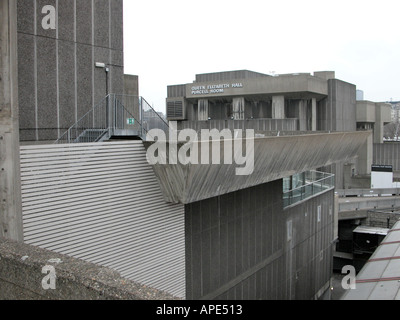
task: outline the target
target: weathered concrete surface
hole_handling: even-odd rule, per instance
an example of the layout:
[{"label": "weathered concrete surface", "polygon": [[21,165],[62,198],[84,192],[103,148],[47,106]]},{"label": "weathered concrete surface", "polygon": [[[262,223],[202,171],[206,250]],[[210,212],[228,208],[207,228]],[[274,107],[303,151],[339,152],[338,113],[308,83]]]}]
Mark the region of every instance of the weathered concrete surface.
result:
[{"label": "weathered concrete surface", "polygon": [[339,203],[339,212],[344,212],[360,210],[379,209],[396,208],[400,207],[400,196],[389,196],[387,197],[366,197],[344,198],[340,198]]},{"label": "weathered concrete surface", "polygon": [[19,158],[19,140],[18,93],[17,70],[17,9],[15,0],[0,0],[0,236],[19,241],[23,241],[22,219]]},{"label": "weathered concrete surface", "polygon": [[[353,159],[371,132],[343,132],[339,133],[321,133],[292,136],[254,138],[254,149],[246,150],[245,141],[242,149],[244,155],[249,155],[254,150],[254,172],[250,175],[238,176],[235,169],[244,167],[244,165],[224,164],[224,141],[220,139],[220,164],[186,164],[172,164],[167,154],[166,164],[156,164],[152,166],[158,179],[165,198],[167,202],[187,204],[265,183],[295,174],[325,166],[338,162]],[[199,153],[201,155],[201,142],[190,142],[198,145]],[[144,142],[147,149],[155,142]],[[213,150],[209,142],[209,149]],[[183,143],[178,146],[179,150]]]},{"label": "weathered concrete surface", "polygon": [[[0,300],[179,300],[169,294],[145,286],[123,278],[116,271],[77,259],[35,247],[5,239],[0,237]],[[44,290],[41,283],[48,273],[41,273],[44,266],[53,266],[56,272],[55,289]]]},{"label": "weathered concrete surface", "polygon": [[286,96],[294,97],[298,96],[307,97],[317,97],[322,98],[328,96],[328,89],[326,80],[306,74],[300,74],[296,75],[292,74],[282,75],[276,77],[264,76],[253,78],[240,78],[221,80],[212,80],[208,81],[204,79],[199,79],[204,81],[186,84],[186,98],[191,99],[206,99],[216,94],[206,93],[195,93],[198,87],[205,87],[227,83],[238,82],[242,83],[242,87],[233,87],[232,85],[224,89],[223,93],[218,93],[218,96],[225,97],[240,96],[255,95],[259,95],[259,94],[272,96],[284,94]]}]

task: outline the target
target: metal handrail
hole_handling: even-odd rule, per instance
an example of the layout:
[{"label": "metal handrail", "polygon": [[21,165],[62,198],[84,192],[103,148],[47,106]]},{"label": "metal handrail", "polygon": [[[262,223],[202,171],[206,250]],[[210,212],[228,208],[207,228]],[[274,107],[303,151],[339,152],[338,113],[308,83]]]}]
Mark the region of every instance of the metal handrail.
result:
[{"label": "metal handrail", "polygon": [[283,192],[284,207],[286,207],[294,204],[316,195],[322,192],[324,192],[330,189],[334,189],[334,179],[335,175],[327,173],[315,171],[310,171],[310,173],[315,174],[322,174],[323,178],[316,180],[312,180],[300,186],[287,191]]},{"label": "metal handrail", "polygon": [[[93,117],[93,113],[100,109],[104,105],[102,104],[108,100],[110,95],[107,95],[106,97],[101,100],[98,104],[91,109],[83,116],[73,125],[62,135],[55,141],[55,144],[61,143],[66,137],[67,143],[70,143],[72,139],[71,138],[71,134],[72,130],[77,129],[79,128],[79,124],[86,120],[91,114]],[[107,128],[94,128],[94,124],[91,129],[107,130],[105,129]],[[94,118],[93,121],[94,123]]]},{"label": "metal handrail", "polygon": [[[158,126],[165,131],[168,131],[169,126],[164,120],[149,104],[143,97],[113,94],[109,94],[104,98],[95,106],[91,109],[63,134],[55,142],[56,144],[61,143],[86,142],[97,142],[104,138],[110,138],[118,129],[126,130],[128,125],[124,123],[126,117],[134,119],[135,124],[139,137],[144,140],[149,133],[148,122],[152,122],[152,126]],[[136,109],[139,113],[138,117],[133,114]],[[157,119],[154,124],[153,118]],[[151,116],[147,117],[150,111]],[[129,100],[133,98],[133,103]],[[131,111],[127,106],[132,109]]]},{"label": "metal handrail", "polygon": [[169,127],[168,123],[166,122],[165,121],[162,117],[160,117],[159,113],[155,111],[147,101],[143,97],[139,97],[141,98],[141,107],[143,111],[143,105],[142,103],[143,101],[146,102],[147,105],[152,111],[165,125],[165,126]]},{"label": "metal handrail", "polygon": [[321,172],[313,171],[314,172],[325,175],[325,177],[321,179],[315,180],[314,182],[314,180],[299,187],[294,188],[288,191],[284,192],[284,194],[287,193],[295,191],[305,187],[313,185],[319,183],[317,182],[321,182],[321,183],[326,180],[329,179],[333,178],[334,176],[333,174],[329,174]]}]

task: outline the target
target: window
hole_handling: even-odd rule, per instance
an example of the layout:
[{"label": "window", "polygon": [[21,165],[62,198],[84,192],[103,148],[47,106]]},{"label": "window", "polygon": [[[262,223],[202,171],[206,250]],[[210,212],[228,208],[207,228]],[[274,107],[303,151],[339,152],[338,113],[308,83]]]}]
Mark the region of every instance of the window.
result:
[{"label": "window", "polygon": [[317,221],[320,222],[321,222],[322,207],[320,206],[318,206],[317,213]]}]

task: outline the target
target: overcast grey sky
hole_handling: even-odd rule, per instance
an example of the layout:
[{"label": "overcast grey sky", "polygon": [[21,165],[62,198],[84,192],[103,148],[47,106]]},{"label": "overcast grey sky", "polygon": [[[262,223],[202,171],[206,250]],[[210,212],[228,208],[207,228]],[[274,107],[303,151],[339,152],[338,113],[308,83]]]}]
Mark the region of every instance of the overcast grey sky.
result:
[{"label": "overcast grey sky", "polygon": [[140,94],[159,111],[165,112],[166,85],[189,83],[200,73],[247,69],[263,73],[273,72],[277,74],[322,71],[336,71],[336,78],[358,85],[357,89],[363,90],[365,100],[378,101],[400,100],[400,0],[337,0],[333,1],[319,0],[248,0],[244,1],[230,0],[149,0],[143,1],[124,0],[124,35],[125,73],[139,75]]}]

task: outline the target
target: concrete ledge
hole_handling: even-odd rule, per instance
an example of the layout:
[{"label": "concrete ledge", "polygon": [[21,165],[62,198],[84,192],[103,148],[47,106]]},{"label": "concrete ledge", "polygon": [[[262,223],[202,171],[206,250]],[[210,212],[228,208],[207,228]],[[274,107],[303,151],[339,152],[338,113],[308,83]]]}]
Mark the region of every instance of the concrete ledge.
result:
[{"label": "concrete ledge", "polygon": [[355,197],[339,198],[339,211],[340,213],[344,212],[360,210],[386,209],[391,208],[396,208],[400,207],[400,196],[389,196],[385,197]]},{"label": "concrete ledge", "polygon": [[347,211],[339,212],[339,221],[345,220],[364,219],[368,218],[368,210],[359,210],[355,211]]},{"label": "concrete ledge", "polygon": [[[237,140],[242,143],[242,150],[246,150],[246,165],[253,164],[250,160],[254,160],[254,169],[250,175],[238,175],[235,169],[244,167],[239,165],[225,164],[224,153],[224,139],[216,140],[216,148],[219,152],[219,164],[201,164],[201,157],[202,149],[205,143],[201,141],[193,141],[189,143],[179,142],[177,147],[173,144],[166,142],[165,151],[171,148],[174,152],[183,147],[197,147],[199,159],[195,165],[190,163],[186,165],[169,160],[169,154],[163,155],[165,164],[155,163],[152,167],[158,180],[166,202],[187,204],[256,186],[299,173],[330,165],[339,162],[349,161],[355,158],[360,148],[371,134],[367,130],[357,132],[344,132],[324,133],[316,132],[312,134],[279,136],[268,136]],[[146,141],[144,145],[147,150],[156,142]],[[231,156],[238,152],[235,149],[233,139]],[[210,139],[207,150],[212,150],[213,146]],[[215,149],[205,155],[210,156]],[[245,145],[249,140],[249,147]],[[149,154],[153,156],[154,150]]]},{"label": "concrete ledge", "polygon": [[[5,300],[180,300],[167,293],[142,285],[121,277],[119,272],[78,259],[73,258],[28,245],[0,238],[0,299]],[[44,266],[50,266],[54,267],[56,277],[55,282],[55,289],[43,290],[42,281],[50,273],[42,271]],[[45,282],[50,283],[46,278]]]}]

